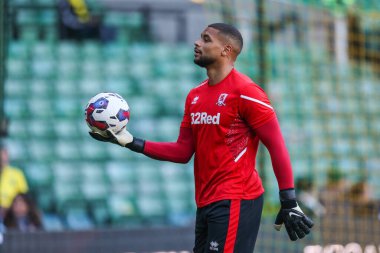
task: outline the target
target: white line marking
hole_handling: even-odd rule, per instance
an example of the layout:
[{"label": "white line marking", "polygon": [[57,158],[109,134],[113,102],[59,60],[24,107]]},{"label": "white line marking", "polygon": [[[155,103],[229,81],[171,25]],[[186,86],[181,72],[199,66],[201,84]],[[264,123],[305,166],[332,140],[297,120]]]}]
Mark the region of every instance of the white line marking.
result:
[{"label": "white line marking", "polygon": [[238,156],[236,157],[234,161],[237,162],[244,154],[247,150],[247,148],[244,149],[244,150],[240,152]]},{"label": "white line marking", "polygon": [[273,107],[259,100],[243,95],[239,96],[244,99],[245,99],[258,103],[267,107],[273,110]]}]

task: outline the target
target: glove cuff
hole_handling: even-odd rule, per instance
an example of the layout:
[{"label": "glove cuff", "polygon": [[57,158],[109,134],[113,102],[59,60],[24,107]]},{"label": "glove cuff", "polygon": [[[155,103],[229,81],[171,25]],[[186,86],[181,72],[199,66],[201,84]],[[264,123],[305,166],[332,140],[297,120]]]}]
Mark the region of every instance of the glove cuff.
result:
[{"label": "glove cuff", "polygon": [[280,190],[279,195],[282,208],[284,208],[288,209],[297,207],[298,205],[296,201],[296,196],[295,189],[293,188],[290,189]]},{"label": "glove cuff", "polygon": [[139,153],[143,153],[145,144],[145,140],[133,137],[133,141],[132,142],[125,145],[125,147],[135,152]]}]

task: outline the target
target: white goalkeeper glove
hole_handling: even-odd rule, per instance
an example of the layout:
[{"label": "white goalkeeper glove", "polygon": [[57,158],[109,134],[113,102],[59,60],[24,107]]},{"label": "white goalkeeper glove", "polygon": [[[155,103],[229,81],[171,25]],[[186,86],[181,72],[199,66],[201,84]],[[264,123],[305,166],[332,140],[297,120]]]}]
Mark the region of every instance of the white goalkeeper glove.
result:
[{"label": "white goalkeeper glove", "polygon": [[286,190],[281,190],[280,193],[281,208],[277,216],[275,221],[274,228],[279,232],[284,222],[285,227],[290,239],[293,241],[303,238],[307,234],[309,234],[310,230],[314,224],[312,220],[304,214],[296,201],[295,190],[294,189],[290,189]]},{"label": "white goalkeeper glove", "polygon": [[109,130],[105,131],[106,135],[103,135],[97,132],[93,131],[89,132],[90,136],[98,141],[109,142],[120,145],[120,146],[129,148],[133,151],[137,152],[142,153],[144,148],[145,142],[146,141],[138,138],[134,138],[131,133],[124,128],[121,131],[116,134]]}]

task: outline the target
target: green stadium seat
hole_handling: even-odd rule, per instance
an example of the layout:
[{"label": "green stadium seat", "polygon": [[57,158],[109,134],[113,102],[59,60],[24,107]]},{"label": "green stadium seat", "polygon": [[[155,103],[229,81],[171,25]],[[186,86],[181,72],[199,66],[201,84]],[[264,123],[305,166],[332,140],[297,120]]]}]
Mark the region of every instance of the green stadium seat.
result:
[{"label": "green stadium seat", "polygon": [[168,218],[170,223],[174,225],[185,225],[192,221],[194,214],[194,209],[193,186],[188,183],[193,181],[189,179],[186,171],[188,166],[186,166],[175,164],[167,164],[163,164],[160,168],[160,172],[163,179],[162,184],[164,196],[164,202],[167,207],[168,211]]},{"label": "green stadium seat", "polygon": [[43,99],[45,98],[49,98],[53,93],[51,82],[48,81],[44,79],[36,78],[34,78],[28,81],[28,83],[30,88],[28,93],[29,97]]},{"label": "green stadium seat", "polygon": [[[134,159],[132,157],[136,154],[134,154],[130,152],[126,152],[126,150],[122,149],[119,148],[121,147],[114,145],[106,145],[105,150],[105,151],[108,155],[109,159],[110,159],[113,161],[122,161]],[[84,131],[83,132],[87,134],[88,130],[87,129]],[[83,124],[80,125],[84,126]],[[85,126],[86,128],[88,127],[86,126]]]},{"label": "green stadium seat", "polygon": [[81,177],[83,178],[83,182],[86,182],[94,184],[102,184],[106,183],[108,179],[104,169],[103,165],[95,162],[84,162],[86,163],[82,163],[78,166],[80,166]]},{"label": "green stadium seat", "polygon": [[112,185],[118,184],[133,185],[135,184],[137,175],[136,174],[137,170],[136,165],[135,163],[127,162],[123,161],[125,162],[108,162],[105,166],[105,172]]},{"label": "green stadium seat", "polygon": [[105,77],[111,77],[117,79],[126,78],[128,72],[127,69],[128,69],[125,63],[125,61],[121,60],[111,59],[102,63],[102,68],[104,68],[104,73]]},{"label": "green stadium seat", "polygon": [[30,74],[29,71],[28,61],[22,60],[24,59],[9,58],[7,61],[7,69],[8,78],[13,79],[21,79],[29,77]]},{"label": "green stadium seat", "polygon": [[103,74],[103,69],[105,68],[104,64],[100,61],[100,57],[99,59],[87,59],[83,60],[82,65],[82,74],[84,77],[88,77],[97,78],[102,76]]},{"label": "green stadium seat", "polygon": [[10,5],[15,7],[24,5],[28,5],[33,3],[33,0],[13,0],[15,1],[11,1],[10,4]]},{"label": "green stadium seat", "polygon": [[66,207],[63,211],[65,219],[66,224],[68,229],[77,230],[86,230],[93,229],[94,227],[93,221],[92,221],[87,212],[85,204],[77,204],[77,205]]},{"label": "green stadium seat", "polygon": [[51,124],[52,128],[53,126],[54,134],[55,136],[61,139],[75,139],[79,137],[79,133],[77,124],[72,120],[71,119],[63,118],[57,118],[59,119],[54,119],[54,124]]},{"label": "green stadium seat", "polygon": [[29,141],[30,136],[29,132],[26,126],[29,124],[29,121],[21,119],[15,119],[10,122],[9,123],[8,132],[9,136],[17,138],[17,140]]},{"label": "green stadium seat", "polygon": [[70,119],[78,118],[78,116],[82,116],[84,112],[84,107],[85,105],[80,104],[77,98],[73,97],[70,98],[58,97],[54,99],[54,113],[59,117],[72,118]]},{"label": "green stadium seat", "polygon": [[46,138],[50,139],[55,137],[54,132],[53,126],[54,124],[52,121],[48,122],[45,120],[37,119],[35,120],[31,120],[28,122],[28,126],[27,128],[29,136],[33,137],[31,138],[42,139],[46,139]]},{"label": "green stadium seat", "polygon": [[112,162],[108,162],[105,166],[105,172],[109,181],[110,185],[110,191],[114,194],[125,197],[126,198],[131,199],[136,197],[136,191],[135,187],[137,178],[136,177],[136,171],[137,169],[135,163],[125,160],[126,161]]},{"label": "green stadium seat", "polygon": [[42,221],[44,230],[49,231],[60,231],[64,230],[65,227],[61,219],[57,214],[53,213],[47,213],[43,212],[42,215]]},{"label": "green stadium seat", "polygon": [[61,60],[63,60],[72,61],[81,59],[81,50],[80,45],[74,42],[64,41],[61,42],[56,44],[57,49],[57,57]]},{"label": "green stadium seat", "polygon": [[154,44],[148,43],[134,43],[128,46],[128,56],[130,60],[134,59],[137,61],[150,62],[152,54],[152,52],[150,51],[154,50]]},{"label": "green stadium seat", "polygon": [[54,159],[54,151],[52,148],[52,142],[46,139],[36,140],[38,139],[30,139],[25,147],[26,147],[30,158],[31,159],[43,162],[48,162],[53,159]]},{"label": "green stadium seat", "polygon": [[21,40],[15,41],[17,40],[11,40],[8,45],[8,57],[11,59],[17,59],[28,60],[30,56],[30,46],[25,42]]},{"label": "green stadium seat", "polygon": [[158,169],[160,174],[160,177],[165,181],[169,181],[184,182],[188,181],[187,169],[188,165],[177,164],[173,163],[161,163]]},{"label": "green stadium seat", "polygon": [[90,215],[96,227],[102,227],[109,226],[110,224],[110,212],[107,205],[107,200],[101,201],[92,201],[88,204]]},{"label": "green stadium seat", "polygon": [[24,99],[27,95],[28,94],[27,89],[27,87],[24,80],[14,79],[10,79],[10,78],[5,81],[6,83],[4,84],[5,96],[8,97]]},{"label": "green stadium seat", "polygon": [[90,98],[101,92],[104,92],[104,88],[105,88],[103,83],[100,79],[95,76],[91,76],[91,73],[87,73],[78,83],[78,88],[81,94],[88,99],[86,102],[87,103]]},{"label": "green stadium seat", "polygon": [[140,40],[147,36],[138,29],[141,29],[144,21],[141,13],[137,12],[107,12],[105,16],[104,21],[105,25],[111,26],[117,28],[117,42],[129,42],[133,41]]},{"label": "green stadium seat", "polygon": [[[148,96],[130,96],[132,97],[128,98],[128,103],[131,109],[131,114],[139,115],[139,117],[150,117],[158,114],[159,112],[158,108],[159,104],[155,100],[151,100]],[[145,119],[148,121],[151,119]],[[146,122],[145,121],[144,126]]]},{"label": "green stadium seat", "polygon": [[145,180],[152,181],[157,181],[161,180],[159,168],[158,170],[157,165],[157,161],[152,161],[149,160],[145,161],[139,161],[136,170],[136,178],[137,176],[138,180],[145,181]]},{"label": "green stadium seat", "polygon": [[36,163],[37,162],[31,163],[30,161],[30,163],[24,166],[23,168],[28,182],[31,188],[39,188],[50,187],[52,183],[52,173],[51,169],[48,164]]},{"label": "green stadium seat", "polygon": [[[105,145],[101,145],[101,144],[97,142],[88,135],[86,138],[79,143],[78,144],[80,147],[81,156],[86,159],[91,160],[101,160],[106,159],[109,157]],[[84,122],[83,120],[83,124],[85,124]]]},{"label": "green stadium seat", "polygon": [[[140,80],[142,76],[147,77],[149,77],[153,71],[152,71],[150,63],[144,60],[138,60],[133,59],[134,63],[130,65],[128,65],[128,69],[127,67],[130,76],[136,80]],[[140,56],[135,56],[138,57]]]},{"label": "green stadium seat", "polygon": [[32,191],[34,193],[37,205],[42,211],[46,211],[51,212],[55,210],[55,198],[54,193],[52,190],[52,186],[48,186],[50,187],[36,187],[31,189],[31,193]]},{"label": "green stadium seat", "polygon": [[101,200],[106,200],[109,195],[108,185],[103,182],[104,183],[98,182],[99,183],[90,182],[86,181],[81,184],[80,188],[83,195],[84,200],[90,202]]},{"label": "green stadium seat", "polygon": [[133,18],[133,14],[129,13],[121,12],[107,12],[104,20],[105,24],[122,27],[124,26],[128,26],[131,22],[131,21],[134,17]]},{"label": "green stadium seat", "polygon": [[50,80],[56,77],[56,61],[52,59],[44,58],[41,59],[35,58],[31,61],[31,74],[36,78],[46,79]]},{"label": "green stadium seat", "polygon": [[7,141],[7,148],[11,159],[17,159],[20,163],[29,162],[30,157],[27,148],[27,144],[29,139],[27,138],[22,137],[18,139],[14,138],[12,134],[10,133],[9,137],[12,138]]},{"label": "green stadium seat", "polygon": [[157,120],[156,129],[157,135],[156,136],[157,141],[175,141],[177,138],[179,133],[180,125],[180,120],[176,117],[161,117],[161,119]]},{"label": "green stadium seat", "polygon": [[54,146],[56,150],[55,154],[55,158],[61,160],[76,160],[80,158],[81,158],[80,147],[74,142],[69,142],[64,139],[59,139],[61,140],[56,141]]},{"label": "green stadium seat", "polygon": [[152,179],[151,180],[145,179],[141,179],[139,177],[136,186],[136,190],[139,197],[143,196],[155,197],[162,200],[164,198],[164,194],[163,187],[162,183],[156,180],[156,181]]},{"label": "green stadium seat", "polygon": [[132,198],[126,198],[125,196],[116,194],[112,194],[108,199],[107,205],[112,223],[115,227],[120,226],[126,226],[131,227],[136,226],[140,226],[141,222],[138,216],[138,213],[136,205],[136,200]]},{"label": "green stadium seat", "polygon": [[18,25],[20,34],[20,38],[25,41],[31,42],[35,42],[38,41],[38,11],[34,10],[26,9],[19,9],[17,13],[16,14],[16,24]]},{"label": "green stadium seat", "polygon": [[128,102],[129,98],[135,96],[135,88],[133,84],[128,78],[122,77],[118,77],[110,75],[107,73],[106,75],[105,73],[104,89],[111,92],[115,92],[119,94],[124,97]]},{"label": "green stadium seat", "polygon": [[160,225],[168,223],[167,218],[167,210],[164,202],[163,199],[158,199],[157,197],[146,195],[140,195],[137,199],[137,204],[139,216],[140,216],[144,224],[149,225]]},{"label": "green stadium seat", "polygon": [[[44,9],[46,10],[41,10],[39,13],[39,23],[42,27],[43,26],[45,32],[48,31],[47,28],[50,30],[51,29],[57,30],[56,24],[58,23],[58,11],[55,9]],[[47,2],[49,0],[43,0]],[[38,0],[40,1],[42,0]]]},{"label": "green stadium seat", "polygon": [[62,183],[63,186],[65,184],[63,183],[74,184],[79,184],[82,180],[81,176],[80,167],[80,163],[68,162],[66,162],[58,160],[58,161],[52,164],[52,170],[54,177],[54,179],[56,183]]},{"label": "green stadium seat", "polygon": [[96,11],[99,9],[103,9],[104,8],[104,4],[103,6],[102,1],[96,0],[86,0],[86,3],[88,7],[89,5],[89,9]]},{"label": "green stadium seat", "polygon": [[[78,90],[77,92],[78,81],[74,75],[72,75],[72,72],[66,74],[65,76],[65,71],[58,70],[58,76],[62,75],[62,78],[59,78],[52,82],[52,85],[54,89],[53,94],[57,97],[67,98],[68,97],[78,97]],[[76,65],[71,65],[74,66]]]},{"label": "green stadium seat", "polygon": [[56,7],[56,1],[48,0],[33,0],[33,3],[38,6],[49,7]]},{"label": "green stadium seat", "polygon": [[[90,60],[88,61],[94,60],[98,61],[98,60],[102,59],[102,48],[100,43],[99,42],[91,41],[85,41],[81,47],[81,52],[83,59]],[[99,63],[101,63],[100,61]]]},{"label": "green stadium seat", "polygon": [[50,42],[43,41],[39,41],[39,42],[32,45],[31,46],[31,56],[35,59],[39,60],[43,59],[47,59],[51,60],[56,58],[56,51],[55,44]]},{"label": "green stadium seat", "polygon": [[[34,9],[23,9],[19,8],[16,14],[16,20],[17,24],[21,26],[36,25],[38,24],[38,11]],[[16,0],[19,1],[21,0]]]},{"label": "green stadium seat", "polygon": [[[90,129],[84,119],[84,111],[83,114],[83,119],[82,117],[72,121],[75,125],[77,130],[78,136],[80,135],[82,137],[87,138],[89,137],[88,132]],[[109,148],[106,144],[105,150],[108,150]],[[83,104],[85,104],[84,102]],[[99,142],[98,144],[100,144]]]},{"label": "green stadium seat", "polygon": [[195,209],[191,207],[189,200],[187,199],[171,197],[167,199],[165,203],[167,207],[167,217],[168,221],[171,225],[178,226],[188,226],[194,222],[195,216],[194,218]]},{"label": "green stadium seat", "polygon": [[108,60],[113,60],[113,59],[121,61],[122,60],[127,60],[128,50],[129,52],[128,47],[121,43],[109,43],[103,46],[103,56]]},{"label": "green stadium seat", "polygon": [[89,162],[89,161],[80,164],[82,177],[85,182],[95,183],[103,183],[106,179],[107,181],[107,176],[105,173],[105,169],[103,165],[96,162]]},{"label": "green stadium seat", "polygon": [[[79,184],[68,182],[70,181],[56,181],[53,186],[54,199],[56,208],[58,211],[60,213],[68,207],[75,204],[76,203],[81,203],[84,201],[83,196],[81,193],[80,186]],[[57,179],[57,177],[54,178]]]}]

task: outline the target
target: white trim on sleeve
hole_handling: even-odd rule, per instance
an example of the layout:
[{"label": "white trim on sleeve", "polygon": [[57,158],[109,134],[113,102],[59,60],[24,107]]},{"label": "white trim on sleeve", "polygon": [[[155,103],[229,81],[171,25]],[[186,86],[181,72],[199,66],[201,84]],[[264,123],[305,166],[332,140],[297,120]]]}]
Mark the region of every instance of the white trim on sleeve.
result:
[{"label": "white trim on sleeve", "polygon": [[274,110],[273,107],[259,100],[243,95],[240,95],[241,98],[255,102],[265,106],[273,110]]}]

